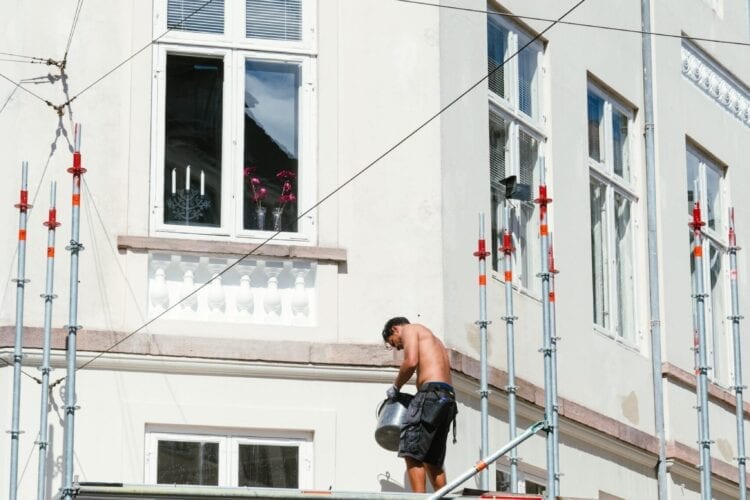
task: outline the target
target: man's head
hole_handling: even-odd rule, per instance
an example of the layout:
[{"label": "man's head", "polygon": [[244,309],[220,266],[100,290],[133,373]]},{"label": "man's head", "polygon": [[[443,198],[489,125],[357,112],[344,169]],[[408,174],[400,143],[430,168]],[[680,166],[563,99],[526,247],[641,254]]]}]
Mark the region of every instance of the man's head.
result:
[{"label": "man's head", "polygon": [[403,344],[402,344],[400,331],[402,326],[410,323],[408,319],[404,317],[394,317],[387,321],[383,329],[382,334],[384,342],[389,346],[397,349],[401,349]]}]

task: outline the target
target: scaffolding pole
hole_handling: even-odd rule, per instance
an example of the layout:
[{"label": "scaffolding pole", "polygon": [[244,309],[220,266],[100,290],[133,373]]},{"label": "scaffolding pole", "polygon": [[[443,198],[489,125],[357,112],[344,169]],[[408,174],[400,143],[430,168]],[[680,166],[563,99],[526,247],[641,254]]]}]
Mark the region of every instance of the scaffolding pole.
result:
[{"label": "scaffolding pole", "polygon": [[[479,326],[480,334],[480,391],[481,429],[480,457],[486,456],[489,451],[488,436],[488,399],[489,395],[488,386],[487,334],[486,281],[486,257],[491,254],[486,250],[485,231],[485,213],[479,213],[479,229],[478,250],[472,254],[478,258],[479,270],[479,309],[480,319],[475,323]],[[480,475],[480,488],[489,491],[489,472],[485,470]]]},{"label": "scaffolding pole", "polygon": [[[694,235],[693,259],[695,272],[694,288],[694,295],[698,333],[697,360],[698,358],[697,375],[698,379],[697,383],[698,401],[700,460],[701,482],[701,500],[711,500],[711,460],[710,449],[711,445],[709,429],[708,398],[708,367],[705,319],[705,303],[706,295],[704,291],[703,268],[702,226],[705,224],[701,219],[700,201],[696,201],[693,208],[693,220],[690,225]],[[695,192],[695,199],[700,200],[700,194],[696,187]]]},{"label": "scaffolding pole", "polygon": [[730,267],[731,302],[732,306],[730,319],[732,323],[734,364],[734,382],[736,417],[737,455],[739,482],[739,500],[746,500],[747,496],[745,442],[744,431],[744,412],[743,393],[744,389],[742,375],[741,343],[739,325],[742,317],[739,313],[738,277],[737,264],[737,252],[741,249],[737,245],[734,218],[734,208],[729,208],[729,246],[728,250]]},{"label": "scaffolding pole", "polygon": [[442,498],[454,489],[478,473],[486,469],[487,467],[509,451],[515,448],[541,430],[547,427],[548,423],[544,421],[538,421],[513,440],[489,456],[481,459],[470,469],[458,476],[457,478],[435,492],[428,500],[432,500]]},{"label": "scaffolding pole", "polygon": [[49,392],[50,356],[52,309],[53,301],[57,296],[53,294],[55,246],[55,229],[60,226],[56,219],[56,182],[51,182],[50,203],[48,220],[42,224],[48,228],[46,279],[45,293],[40,296],[44,299],[44,332],[41,369],[42,379],[40,413],[40,426],[38,444],[39,451],[37,496],[38,500],[45,500],[46,496],[47,465],[48,433]]},{"label": "scaffolding pole", "polygon": [[16,314],[15,337],[13,361],[13,382],[11,438],[11,456],[10,460],[9,495],[10,500],[16,500],[17,496],[18,466],[19,439],[21,432],[20,425],[21,380],[23,352],[23,321],[25,286],[29,281],[25,277],[26,237],[28,214],[28,209],[32,207],[28,202],[28,162],[24,161],[22,165],[22,178],[19,203],[14,205],[19,211],[17,278],[13,280],[16,284]]},{"label": "scaffolding pole", "polygon": [[[502,318],[506,324],[506,334],[508,383],[506,389],[508,396],[508,413],[509,441],[513,441],[517,434],[516,411],[516,399],[517,387],[515,383],[515,350],[514,323],[517,318],[514,314],[512,280],[513,282],[512,254],[513,250],[512,237],[512,231],[510,227],[510,209],[508,200],[506,198],[503,208],[503,225],[504,229],[501,249],[503,253],[506,315]],[[518,492],[518,458],[517,448],[513,447],[509,453],[511,490],[512,494]]]},{"label": "scaffolding pole", "polygon": [[557,496],[555,479],[556,475],[554,455],[554,436],[557,432],[554,426],[554,409],[556,402],[553,392],[553,377],[552,354],[553,350],[551,324],[550,283],[549,257],[548,253],[549,245],[549,238],[547,208],[552,199],[547,197],[547,189],[545,177],[545,167],[544,158],[540,158],[540,176],[539,197],[534,201],[539,205],[540,219],[539,233],[541,246],[541,270],[539,274],[542,286],[543,344],[542,351],[544,359],[545,418],[547,435],[546,440],[547,483],[548,487],[547,498],[552,499]]},{"label": "scaffolding pole", "polygon": [[80,217],[81,177],[87,170],[81,166],[81,155],[80,151],[81,133],[80,124],[75,124],[74,141],[73,166],[66,170],[72,174],[72,203],[71,236],[70,244],[65,249],[71,252],[70,263],[70,286],[69,317],[67,343],[67,367],[65,391],[64,447],[63,458],[64,474],[61,495],[66,500],[72,500],[75,493],[73,481],[74,457],[74,422],[76,407],[76,335],[80,327],[77,323],[79,253],[84,247],[79,241]]},{"label": "scaffolding pole", "polygon": [[561,477],[559,462],[559,410],[557,388],[557,360],[558,342],[560,339],[556,334],[556,306],[555,283],[555,276],[559,271],[555,268],[553,236],[550,231],[549,238],[549,257],[550,289],[549,297],[550,305],[551,342],[552,348],[551,358],[552,370],[551,387],[553,406],[553,415],[552,425],[555,430],[553,437],[553,460],[555,475],[555,489],[556,495],[560,495],[560,475]]}]

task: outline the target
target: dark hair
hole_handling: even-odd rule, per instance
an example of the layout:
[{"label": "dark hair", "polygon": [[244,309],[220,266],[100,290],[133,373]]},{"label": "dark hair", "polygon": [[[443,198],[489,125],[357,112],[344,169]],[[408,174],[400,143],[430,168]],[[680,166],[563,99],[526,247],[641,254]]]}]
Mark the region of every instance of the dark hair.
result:
[{"label": "dark hair", "polygon": [[385,342],[393,333],[393,327],[410,323],[408,319],[404,317],[393,317],[387,321],[383,329],[382,335]]}]

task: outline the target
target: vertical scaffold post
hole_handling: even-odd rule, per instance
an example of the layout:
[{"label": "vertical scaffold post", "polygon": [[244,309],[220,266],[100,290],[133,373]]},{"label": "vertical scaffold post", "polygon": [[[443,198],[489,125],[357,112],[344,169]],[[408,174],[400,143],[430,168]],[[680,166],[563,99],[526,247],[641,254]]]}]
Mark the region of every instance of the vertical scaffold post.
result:
[{"label": "vertical scaffold post", "polygon": [[22,165],[22,178],[19,203],[14,205],[19,211],[17,278],[13,280],[16,284],[16,318],[13,363],[13,390],[11,436],[10,482],[9,496],[10,500],[16,500],[17,496],[18,466],[19,438],[21,433],[20,424],[21,381],[23,352],[23,321],[25,286],[29,281],[25,277],[26,240],[28,213],[31,206],[28,202],[28,162],[24,161]]},{"label": "vertical scaffold post", "polygon": [[744,411],[743,392],[745,387],[743,386],[742,369],[741,344],[739,324],[742,317],[739,312],[737,253],[741,248],[737,246],[734,216],[734,208],[729,208],[729,245],[728,249],[730,264],[731,304],[731,314],[729,318],[732,322],[734,365],[734,383],[736,415],[737,455],[739,479],[739,500],[747,500],[745,443],[744,430]]},{"label": "vertical scaffold post", "polygon": [[699,433],[701,480],[701,500],[711,500],[711,460],[710,449],[711,445],[709,427],[708,400],[708,364],[705,319],[705,298],[703,272],[703,242],[702,227],[705,223],[701,220],[700,194],[696,187],[695,191],[696,201],[693,208],[693,221],[689,224],[693,232],[694,237],[693,246],[693,258],[695,274],[694,285],[694,293],[696,316],[698,331],[697,357],[698,361],[697,371],[698,381],[697,385],[698,399]]},{"label": "vertical scaffold post", "polygon": [[[479,229],[478,250],[472,254],[478,258],[479,268],[479,306],[480,319],[475,323],[479,326],[480,334],[480,398],[481,420],[481,435],[480,458],[485,456],[489,453],[488,432],[488,399],[489,395],[488,386],[487,333],[486,290],[486,257],[491,254],[486,250],[485,233],[485,218],[484,213],[479,213]],[[484,491],[489,491],[489,473],[485,470],[480,473],[480,486]]]},{"label": "vertical scaffold post", "polygon": [[542,286],[543,344],[542,351],[544,360],[545,407],[546,439],[547,485],[547,499],[554,499],[557,495],[555,478],[556,474],[554,456],[554,436],[557,431],[554,426],[554,409],[556,404],[552,388],[553,383],[552,362],[552,353],[553,349],[551,328],[550,279],[548,247],[549,249],[548,206],[552,201],[547,195],[545,164],[543,156],[540,160],[540,177],[539,196],[535,201],[539,206],[540,225],[539,230],[541,253],[541,270],[539,274]]},{"label": "vertical scaffold post", "polygon": [[555,266],[553,236],[551,232],[549,234],[549,259],[550,285],[549,302],[550,300],[550,316],[552,352],[552,371],[551,384],[552,400],[554,404],[553,413],[553,426],[555,430],[553,437],[553,459],[555,475],[555,493],[560,496],[560,475],[561,477],[559,462],[559,410],[557,388],[557,364],[558,342],[560,339],[556,333],[556,306],[555,277],[558,271]]},{"label": "vertical scaffold post", "polygon": [[39,450],[37,496],[38,500],[44,500],[49,497],[46,484],[47,476],[48,423],[49,401],[49,375],[51,371],[50,362],[51,329],[53,300],[57,297],[54,293],[54,275],[55,241],[56,228],[60,226],[56,217],[56,182],[51,182],[50,205],[47,221],[42,224],[48,228],[46,279],[45,293],[40,296],[44,299],[44,332],[41,369],[42,379],[41,386],[40,425],[38,444]]},{"label": "vertical scaffold post", "polygon": [[73,486],[74,454],[74,422],[76,407],[76,340],[77,332],[81,328],[77,323],[79,252],[84,249],[79,240],[80,218],[81,178],[86,169],[81,166],[81,155],[80,151],[81,133],[80,124],[75,124],[73,166],[67,170],[72,176],[72,202],[71,235],[70,243],[66,248],[70,253],[70,286],[69,317],[67,343],[67,365],[65,393],[64,446],[63,460],[64,470],[62,497],[66,500],[72,500],[75,492]]},{"label": "vertical scaffold post", "polygon": [[[514,314],[513,299],[513,271],[512,262],[513,244],[512,231],[510,225],[510,209],[508,200],[506,198],[503,208],[503,227],[504,227],[501,250],[503,254],[505,290],[505,299],[506,315],[502,318],[506,323],[506,335],[508,382],[506,389],[508,396],[508,413],[509,441],[514,441],[517,435],[516,412],[516,399],[517,387],[515,383],[515,352],[514,323],[517,318]],[[511,492],[518,493],[518,455],[517,448],[513,447],[509,452]]]}]

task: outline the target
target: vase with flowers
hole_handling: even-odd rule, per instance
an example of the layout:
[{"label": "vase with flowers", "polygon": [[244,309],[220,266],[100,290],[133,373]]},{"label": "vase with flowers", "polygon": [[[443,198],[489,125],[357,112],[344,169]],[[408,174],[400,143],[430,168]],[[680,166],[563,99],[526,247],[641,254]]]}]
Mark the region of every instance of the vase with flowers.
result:
[{"label": "vase with flowers", "polygon": [[258,177],[254,175],[257,169],[256,167],[246,167],[243,174],[248,178],[248,183],[252,193],[250,197],[255,204],[256,228],[260,230],[263,230],[265,226],[265,219],[267,210],[265,206],[262,205],[262,201],[267,195],[267,189],[263,186],[261,181]]},{"label": "vase with flowers", "polygon": [[281,192],[278,200],[280,205],[273,210],[273,227],[274,231],[281,231],[282,227],[282,215],[286,205],[295,201],[296,197],[293,191],[293,187],[292,183],[297,174],[289,170],[282,170],[275,175],[281,184]]}]

